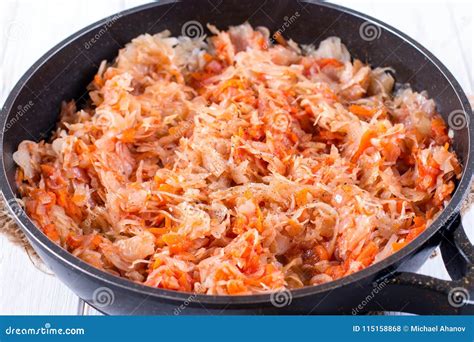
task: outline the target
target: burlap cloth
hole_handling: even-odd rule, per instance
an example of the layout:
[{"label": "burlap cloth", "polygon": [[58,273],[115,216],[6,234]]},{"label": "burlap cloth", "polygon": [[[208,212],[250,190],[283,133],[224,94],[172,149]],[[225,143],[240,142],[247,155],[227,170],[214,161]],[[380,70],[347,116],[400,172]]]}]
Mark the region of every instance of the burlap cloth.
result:
[{"label": "burlap cloth", "polygon": [[[24,234],[11,216],[6,208],[3,200],[3,196],[0,196],[0,234],[5,235],[12,243],[25,249],[32,262],[37,268],[46,273],[50,273],[40,259],[27,240]],[[474,182],[471,186],[471,190],[462,205],[461,212],[462,216],[474,203]],[[474,96],[470,96],[471,107],[474,105]]]}]

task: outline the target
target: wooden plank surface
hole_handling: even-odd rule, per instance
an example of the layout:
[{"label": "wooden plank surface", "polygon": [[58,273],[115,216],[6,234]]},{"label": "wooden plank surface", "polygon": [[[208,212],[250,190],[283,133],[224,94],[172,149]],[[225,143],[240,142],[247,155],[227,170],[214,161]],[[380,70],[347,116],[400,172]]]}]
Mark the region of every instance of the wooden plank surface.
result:
[{"label": "wooden plank surface", "polygon": [[[1,0],[0,8],[0,103],[3,103],[12,87],[30,65],[55,44],[90,23],[113,14],[123,9],[133,7],[146,2],[138,0],[84,1],[22,1]],[[401,30],[417,40],[436,55],[451,71],[469,95],[473,93],[473,5],[467,1],[413,1],[335,1],[340,4],[371,15]],[[82,303],[72,292],[53,276],[37,269],[31,262],[25,251],[9,242],[6,237],[0,235],[0,314],[98,314],[95,310]],[[447,279],[449,279],[439,255],[427,262],[419,272]],[[474,209],[464,217],[464,225],[472,239],[474,233]]]}]

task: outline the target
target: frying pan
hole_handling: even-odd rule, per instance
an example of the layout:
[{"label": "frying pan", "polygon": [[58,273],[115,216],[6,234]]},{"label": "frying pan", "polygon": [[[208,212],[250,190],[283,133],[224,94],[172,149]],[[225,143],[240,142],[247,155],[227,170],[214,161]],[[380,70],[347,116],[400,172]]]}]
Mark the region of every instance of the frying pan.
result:
[{"label": "frying pan", "polygon": [[[34,248],[43,260],[57,276],[80,297],[100,311],[110,314],[312,314],[365,313],[369,311],[400,311],[424,314],[473,314],[474,284],[473,247],[467,238],[461,223],[459,212],[462,201],[469,190],[474,168],[473,157],[474,120],[469,120],[472,114],[468,100],[458,83],[447,69],[428,51],[412,39],[386,24],[363,14],[336,5],[311,1],[269,0],[262,2],[247,0],[228,0],[215,3],[209,0],[163,1],[128,10],[88,26],[65,40],[50,50],[29,69],[13,89],[2,110],[0,120],[2,131],[0,138],[0,180],[2,193],[12,214]],[[246,21],[255,26],[267,26],[272,33],[280,30],[285,37],[304,44],[316,43],[330,36],[340,36],[354,57],[375,66],[391,66],[396,70],[395,77],[399,84],[409,83],[417,91],[426,90],[436,102],[438,110],[453,130],[453,146],[463,165],[463,174],[449,203],[439,217],[417,238],[405,248],[380,262],[350,276],[320,285],[272,294],[236,296],[218,296],[198,295],[147,287],[101,271],[78,259],[49,240],[29,219],[16,202],[15,166],[11,156],[23,139],[37,140],[46,139],[57,122],[61,100],[76,99],[80,106],[87,97],[86,87],[104,59],[113,60],[122,46],[142,33],[156,33],[168,28],[174,35],[181,35],[192,23],[198,31],[209,23],[223,29]],[[423,264],[437,246],[440,246],[445,264],[453,280],[447,281],[413,273]]]}]

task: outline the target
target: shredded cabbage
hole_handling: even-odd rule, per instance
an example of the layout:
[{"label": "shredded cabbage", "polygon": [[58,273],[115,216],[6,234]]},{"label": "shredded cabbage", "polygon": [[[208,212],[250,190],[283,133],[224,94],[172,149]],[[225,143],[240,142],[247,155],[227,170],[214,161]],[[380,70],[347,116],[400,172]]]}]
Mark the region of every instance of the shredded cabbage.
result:
[{"label": "shredded cabbage", "polygon": [[268,30],[245,24],[225,31],[210,27],[214,35],[208,38],[170,37],[169,32],[139,36],[121,50],[114,63],[103,62],[90,87],[90,103],[79,111],[73,101],[64,103],[57,128],[49,142],[22,141],[14,155],[18,167],[17,180],[28,214],[48,237],[75,255],[98,268],[149,286],[208,294],[250,294],[319,284],[334,280],[365,268],[395,252],[417,237],[445,206],[461,173],[461,166],[451,148],[446,126],[428,95],[406,88],[393,95],[391,69],[374,68],[352,59],[339,38],[329,37],[317,47],[299,48],[296,44],[270,45]]}]

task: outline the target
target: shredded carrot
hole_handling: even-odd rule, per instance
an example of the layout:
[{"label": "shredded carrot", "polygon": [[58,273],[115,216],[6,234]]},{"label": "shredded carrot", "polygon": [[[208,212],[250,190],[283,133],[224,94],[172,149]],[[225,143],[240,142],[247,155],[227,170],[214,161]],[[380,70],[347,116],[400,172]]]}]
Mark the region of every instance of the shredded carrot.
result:
[{"label": "shredded carrot", "polygon": [[356,260],[360,262],[365,266],[367,266],[371,264],[375,258],[375,257],[379,250],[378,246],[372,241],[370,241],[362,250],[360,254],[357,256]]},{"label": "shredded carrot", "polygon": [[168,231],[169,230],[165,228],[161,228],[151,227],[153,228],[149,228],[148,231],[150,231],[152,234],[157,235],[162,235],[167,233]]},{"label": "shredded carrot", "polygon": [[324,67],[330,66],[338,68],[343,66],[344,64],[340,61],[338,59],[332,58],[323,58],[318,60],[317,59],[317,63],[321,69],[326,68]]},{"label": "shredded carrot", "polygon": [[374,109],[370,109],[364,106],[353,104],[349,106],[349,111],[358,116],[365,119],[370,118],[374,115],[375,111]]},{"label": "shredded carrot", "polygon": [[59,242],[60,238],[59,234],[54,224],[48,224],[43,227],[43,232],[52,240],[56,242]]},{"label": "shredded carrot", "polygon": [[287,46],[288,44],[286,40],[283,36],[280,31],[277,31],[273,36],[276,41],[279,44],[283,46]]},{"label": "shredded carrot", "polygon": [[239,294],[243,293],[247,291],[247,289],[242,280],[230,280],[227,284],[227,289],[229,294]]},{"label": "shredded carrot", "polygon": [[356,162],[359,157],[363,154],[365,150],[371,146],[371,139],[376,137],[377,133],[375,131],[368,129],[370,130],[365,131],[362,136],[360,142],[359,147],[352,157],[351,160],[353,163]]}]

